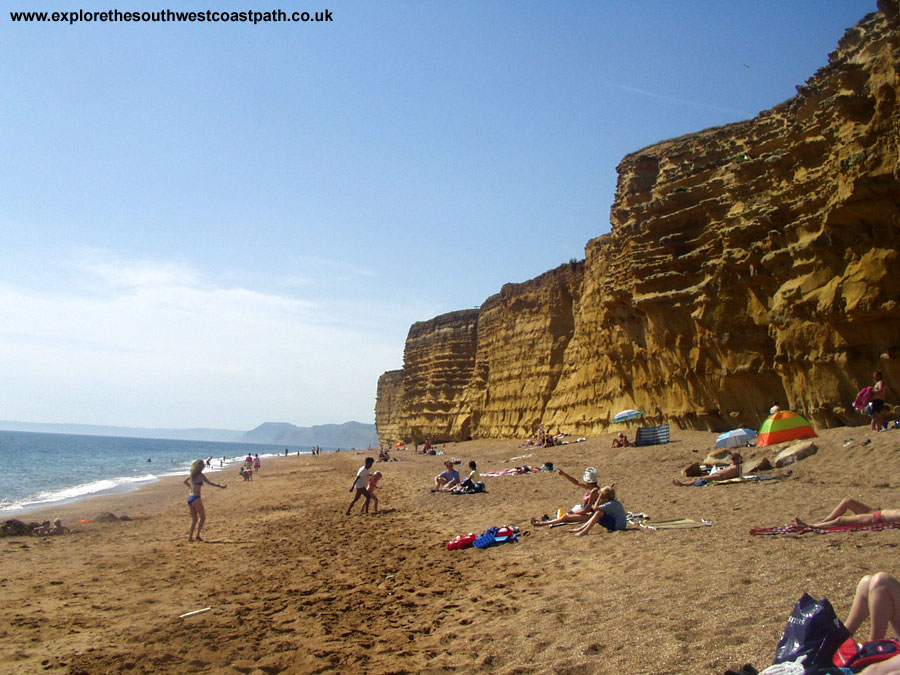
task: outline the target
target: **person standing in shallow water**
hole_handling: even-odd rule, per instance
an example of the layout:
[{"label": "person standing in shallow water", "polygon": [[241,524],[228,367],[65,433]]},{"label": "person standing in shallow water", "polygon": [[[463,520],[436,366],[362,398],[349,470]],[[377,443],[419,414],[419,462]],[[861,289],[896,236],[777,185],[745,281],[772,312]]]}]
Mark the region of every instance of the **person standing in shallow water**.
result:
[{"label": "person standing in shallow water", "polygon": [[201,497],[201,490],[204,483],[224,489],[227,485],[212,482],[202,473],[205,466],[205,460],[199,459],[192,463],[189,477],[183,482],[192,490],[187,501],[192,519],[189,535],[189,541],[194,541],[196,527],[196,541],[203,541],[200,535],[205,521],[205,511]]}]

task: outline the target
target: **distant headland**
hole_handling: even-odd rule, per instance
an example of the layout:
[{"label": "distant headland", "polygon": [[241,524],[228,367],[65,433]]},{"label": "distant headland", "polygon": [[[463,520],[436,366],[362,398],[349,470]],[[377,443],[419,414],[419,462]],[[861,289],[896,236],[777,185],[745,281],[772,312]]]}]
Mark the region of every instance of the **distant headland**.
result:
[{"label": "distant headland", "polygon": [[379,444],[374,425],[351,421],[340,424],[330,424],[301,427],[288,423],[264,423],[249,431],[239,430],[201,428],[180,429],[131,427],[58,423],[37,423],[0,420],[0,430],[45,433],[179,440],[214,442],[266,444],[304,447],[317,445],[327,448],[365,448]]}]

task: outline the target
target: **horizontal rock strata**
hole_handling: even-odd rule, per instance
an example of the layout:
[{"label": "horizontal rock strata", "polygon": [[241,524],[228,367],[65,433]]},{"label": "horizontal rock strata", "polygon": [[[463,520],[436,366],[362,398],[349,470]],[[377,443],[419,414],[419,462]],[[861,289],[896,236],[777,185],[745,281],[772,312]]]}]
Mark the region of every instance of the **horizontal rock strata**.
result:
[{"label": "horizontal rock strata", "polygon": [[379,380],[376,423],[381,441],[529,436],[541,425],[579,435],[605,431],[615,413],[627,407],[645,411],[645,420],[707,430],[759,425],[774,398],[823,427],[862,421],[848,405],[877,368],[900,390],[900,23],[897,0],[881,1],[878,11],[847,31],[826,66],[798,89],[797,96],[750,120],[658,143],[622,159],[609,233],[587,243],[585,261],[566,265],[522,284],[509,284],[475,311],[456,312],[413,325],[407,338],[403,369],[387,373]]}]

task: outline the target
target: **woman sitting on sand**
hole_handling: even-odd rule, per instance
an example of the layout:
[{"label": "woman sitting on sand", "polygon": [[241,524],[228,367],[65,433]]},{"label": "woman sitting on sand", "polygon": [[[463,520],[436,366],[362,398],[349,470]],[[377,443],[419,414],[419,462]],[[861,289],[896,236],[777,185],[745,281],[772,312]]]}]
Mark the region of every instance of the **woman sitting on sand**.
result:
[{"label": "woman sitting on sand", "polygon": [[616,498],[615,483],[605,486],[600,490],[597,502],[594,506],[594,511],[589,520],[579,527],[567,531],[577,536],[585,536],[594,525],[598,522],[609,531],[622,530],[626,529],[627,517],[623,505]]},{"label": "woman sitting on sand", "polygon": [[191,492],[187,501],[191,513],[192,521],[189,533],[189,541],[194,541],[194,533],[196,527],[196,541],[202,541],[200,534],[205,521],[205,511],[201,497],[201,490],[204,483],[220,488],[226,489],[226,485],[212,482],[204,475],[205,461],[199,458],[192,463],[189,477],[185,479],[184,484],[190,488]]},{"label": "woman sitting on sand", "polygon": [[740,477],[742,472],[742,457],[737,451],[731,454],[731,463],[726,467],[705,476],[699,478],[693,479],[689,482],[683,482],[676,479],[672,480],[673,485],[680,486],[701,486],[713,481],[721,481]]},{"label": "woman sitting on sand", "polygon": [[563,523],[578,522],[585,523],[593,514],[593,506],[599,495],[597,471],[594,467],[587,467],[583,475],[583,480],[579,481],[561,469],[557,468],[558,473],[572,483],[587,490],[581,503],[573,507],[560,517],[555,519],[539,520],[532,518],[531,522],[535,526],[551,526]]},{"label": "woman sitting on sand", "polygon": [[617,436],[613,439],[612,444],[612,448],[630,447],[630,443],[628,439],[623,432],[619,432]]},{"label": "woman sitting on sand", "polygon": [[[842,500],[838,506],[821,522],[813,524],[808,524],[796,516],[795,523],[803,527],[824,528],[837,526],[856,525],[862,526],[876,524],[884,522],[889,523],[900,523],[900,510],[877,510],[849,497]],[[848,516],[842,515],[848,511],[852,511],[856,515]]]}]

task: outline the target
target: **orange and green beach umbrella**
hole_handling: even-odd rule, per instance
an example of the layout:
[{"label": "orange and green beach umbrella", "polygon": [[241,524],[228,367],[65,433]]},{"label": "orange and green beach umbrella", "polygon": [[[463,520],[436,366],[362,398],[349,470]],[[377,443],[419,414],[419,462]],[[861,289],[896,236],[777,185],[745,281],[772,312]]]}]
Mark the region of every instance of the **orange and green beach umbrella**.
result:
[{"label": "orange and green beach umbrella", "polygon": [[771,415],[766,419],[760,429],[756,447],[771,445],[793,440],[817,437],[815,431],[806,419],[795,413],[787,411],[782,411]]}]

